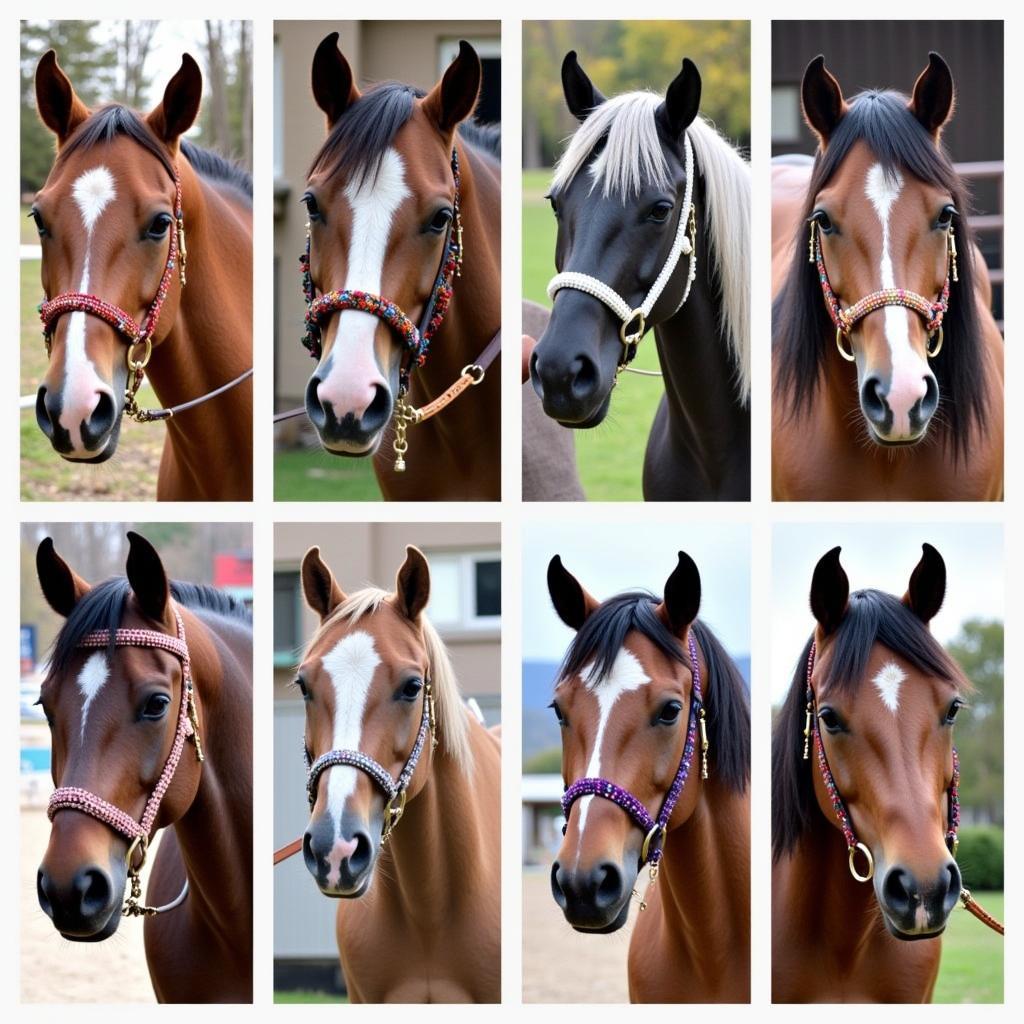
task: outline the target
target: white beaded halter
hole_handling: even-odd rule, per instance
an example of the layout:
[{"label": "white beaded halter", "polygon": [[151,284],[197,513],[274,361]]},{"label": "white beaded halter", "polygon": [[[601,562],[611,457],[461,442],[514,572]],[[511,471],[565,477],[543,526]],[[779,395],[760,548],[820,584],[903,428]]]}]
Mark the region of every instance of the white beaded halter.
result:
[{"label": "white beaded halter", "polygon": [[688,255],[687,281],[683,295],[673,315],[687,302],[696,273],[695,228],[695,212],[692,200],[694,173],[693,152],[689,137],[685,135],[684,144],[686,181],[683,207],[680,214],[675,239],[664,266],[641,305],[634,309],[611,287],[593,276],[579,272],[562,272],[553,277],[547,287],[548,297],[553,300],[559,290],[567,288],[582,291],[600,300],[621,320],[620,337],[626,352],[620,367],[624,369],[635,353],[635,347],[647,331],[647,320],[683,255]]}]

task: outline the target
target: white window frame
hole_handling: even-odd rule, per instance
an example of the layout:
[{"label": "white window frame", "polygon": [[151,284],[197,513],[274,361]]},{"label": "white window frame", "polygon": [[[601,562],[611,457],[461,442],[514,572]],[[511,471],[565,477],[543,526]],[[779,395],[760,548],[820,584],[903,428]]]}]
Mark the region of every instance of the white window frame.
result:
[{"label": "white window frame", "polygon": [[[459,50],[460,37],[444,37],[439,40],[438,47],[438,74],[441,76],[457,55]],[[466,39],[474,48],[481,59],[488,58],[496,58],[501,61],[501,40],[500,36],[471,38]]]},{"label": "white window frame", "polygon": [[[425,552],[431,564],[456,562],[458,576],[458,592],[459,618],[454,621],[431,620],[442,633],[482,633],[499,631],[501,626],[501,616],[475,615],[472,611],[475,589],[475,566],[482,561],[502,563],[500,548],[452,551],[448,550]],[[430,614],[429,604],[426,612]]]},{"label": "white window frame", "polygon": [[777,123],[777,119],[773,117],[771,128],[771,142],[779,144],[793,144],[801,141],[801,131],[802,117],[800,101],[800,88],[798,84],[789,82],[772,83],[772,101],[773,111],[777,97],[786,96],[787,101],[792,101],[792,111],[794,116],[792,132],[786,131],[783,126]]}]

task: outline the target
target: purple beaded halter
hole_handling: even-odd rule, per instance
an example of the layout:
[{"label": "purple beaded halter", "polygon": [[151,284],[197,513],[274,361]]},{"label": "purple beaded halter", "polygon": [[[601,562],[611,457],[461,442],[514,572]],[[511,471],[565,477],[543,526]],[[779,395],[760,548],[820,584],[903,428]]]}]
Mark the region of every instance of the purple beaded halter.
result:
[{"label": "purple beaded halter", "polygon": [[[653,883],[663,852],[669,820],[686,783],[697,744],[697,734],[699,729],[702,755],[701,778],[708,778],[707,760],[708,744],[699,664],[696,645],[691,632],[688,642],[692,676],[692,687],[687,734],[681,759],[677,771],[656,818],[651,816],[644,804],[629,791],[606,779],[589,777],[578,779],[566,788],[562,798],[563,813],[567,821],[573,804],[583,796],[596,796],[609,800],[624,810],[644,834],[639,867],[651,863]],[[641,910],[647,904],[641,902]]]},{"label": "purple beaded halter", "polygon": [[[816,658],[816,643],[812,642],[808,657],[806,676],[806,702],[803,759],[809,760],[809,746],[813,735],[817,763],[834,812],[844,836],[849,854],[849,869],[856,881],[865,882],[870,880],[874,873],[874,860],[870,849],[863,843],[857,840],[852,821],[829,766],[819,728],[812,679]],[[952,777],[948,791],[948,819],[945,841],[954,859],[957,853],[960,816],[958,792],[960,772],[958,753],[954,745],[952,753]],[[859,851],[864,857],[867,869],[863,874],[857,870],[856,856]]]},{"label": "purple beaded halter", "polygon": [[421,723],[410,754],[396,781],[389,771],[369,755],[359,751],[343,749],[327,751],[311,761],[307,748],[303,747],[307,770],[307,796],[311,810],[315,802],[319,777],[328,769],[337,766],[350,766],[367,774],[384,794],[386,798],[383,816],[381,843],[385,844],[404,813],[408,789],[425,745],[428,733],[431,737],[431,750],[437,745],[432,684],[428,678],[425,682]]}]

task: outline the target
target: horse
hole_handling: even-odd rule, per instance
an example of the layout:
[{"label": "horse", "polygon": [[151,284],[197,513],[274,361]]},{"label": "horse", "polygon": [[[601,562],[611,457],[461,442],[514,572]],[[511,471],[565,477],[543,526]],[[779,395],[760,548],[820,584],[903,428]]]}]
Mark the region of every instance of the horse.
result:
[{"label": "horse", "polygon": [[619,373],[626,369],[646,331],[653,326],[665,387],[648,439],[643,468],[643,493],[646,500],[749,500],[750,487],[749,263],[751,190],[749,166],[698,112],[702,85],[697,67],[687,59],[663,97],[649,92],[630,92],[607,100],[591,82],[571,50],[564,59],[561,75],[567,107],[581,123],[556,167],[549,197],[558,225],[555,265],[559,273],[547,287],[553,303],[550,321],[531,356],[531,379],[547,414],[571,429],[595,428],[605,420]]},{"label": "horse", "polygon": [[[54,642],[39,700],[51,730],[54,791],[47,810],[53,826],[36,881],[39,904],[63,938],[81,943],[107,940],[117,932],[122,915],[143,916],[146,959],[156,998],[162,1002],[252,1002],[252,626],[247,610],[214,588],[168,580],[159,554],[143,537],[130,531],[126,573],[91,586],[70,568],[47,537],[37,548],[37,574],[46,601],[65,621]],[[153,863],[144,906],[139,875],[153,834],[165,829]]]},{"label": "horse", "polygon": [[[562,729],[562,772],[566,782],[564,838],[550,873],[553,896],[571,927],[583,933],[610,934],[627,923],[631,892],[642,901],[628,951],[629,998],[635,1002],[749,1002],[750,934],[750,723],[749,700],[741,674],[709,627],[697,618],[701,591],[700,575],[691,558],[681,551],[660,600],[645,592],[625,592],[599,604],[554,556],[548,568],[548,588],[557,615],[577,633],[559,669],[552,707]],[[650,871],[646,897],[632,888],[645,864]],[[694,764],[699,726],[701,770]],[[661,804],[657,819],[646,809]]]},{"label": "horse", "polygon": [[305,864],[323,895],[338,899],[337,942],[349,997],[352,1002],[498,1002],[500,998],[500,742],[462,702],[449,655],[425,612],[430,590],[429,565],[420,551],[409,545],[393,593],[370,587],[345,596],[315,546],[303,558],[301,576],[305,600],[321,621],[304,652],[294,681],[306,703],[305,745],[311,818],[300,843]]},{"label": "horse", "polygon": [[954,81],[945,60],[932,52],[909,97],[892,91],[867,90],[847,101],[820,55],[809,63],[801,84],[803,115],[819,141],[815,159],[783,157],[773,166],[773,332],[772,485],[774,498],[782,500],[1000,500],[1003,487],[1003,340],[991,312],[991,288],[985,263],[972,238],[967,192],[940,139],[954,109]]},{"label": "horse", "polygon": [[483,75],[478,55],[466,41],[440,81],[426,94],[404,83],[382,83],[361,93],[333,32],[319,44],[312,62],[312,94],[326,117],[327,135],[309,170],[303,200],[308,216],[308,242],[303,264],[303,282],[308,305],[304,343],[318,362],[305,391],[305,410],[326,452],[344,457],[371,456],[384,498],[403,500],[498,500],[500,485],[500,129],[472,121]]},{"label": "horse", "polygon": [[[80,99],[51,49],[38,62],[35,83],[38,114],[57,139],[56,159],[30,210],[42,245],[42,284],[47,300],[40,306],[50,364],[36,396],[37,424],[64,460],[100,464],[115,455],[124,414],[141,421],[163,420],[167,428],[157,484],[157,500],[250,500],[252,496],[252,188],[250,176],[220,156],[194,146],[181,138],[197,117],[202,90],[201,70],[188,53],[167,85],[161,102],[145,117],[116,103],[91,112]],[[164,409],[140,410],[135,394],[147,374]]]},{"label": "horse", "polygon": [[952,727],[971,684],[930,632],[929,623],[942,606],[946,588],[945,563],[934,547],[926,544],[902,599],[874,589],[850,593],[838,546],[822,556],[813,573],[810,598],[816,627],[799,658],[785,703],[777,715],[772,742],[772,988],[775,1002],[926,1002],[931,998],[939,968],[942,933],[961,892],[961,876],[955,858],[958,817],[957,762]]}]

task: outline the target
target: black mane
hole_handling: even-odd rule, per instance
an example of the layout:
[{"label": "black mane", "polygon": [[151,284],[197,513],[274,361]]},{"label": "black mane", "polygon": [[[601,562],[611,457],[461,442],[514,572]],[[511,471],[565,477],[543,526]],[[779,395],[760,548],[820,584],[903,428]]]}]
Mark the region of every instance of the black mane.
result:
[{"label": "black mane", "polygon": [[[746,792],[750,770],[750,722],[749,699],[744,680],[720,642],[703,622],[697,620],[692,627],[697,644],[704,655],[708,677],[703,686],[710,744],[709,759],[714,775],[736,792]],[[654,611],[660,601],[648,592],[637,591],[620,594],[602,603],[583,624],[569,648],[558,671],[558,679],[577,674],[590,662],[595,663],[591,683],[596,687],[607,677],[629,633],[636,630],[671,659],[689,667],[689,655],[677,637],[669,631]]]},{"label": "black mane", "polygon": [[[118,104],[111,104],[96,111],[77,129],[58,153],[57,165],[66,160],[78,150],[88,150],[100,144],[108,143],[121,136],[131,139],[160,161],[173,180],[174,169],[169,152],[140,116],[128,108]],[[253,192],[251,175],[234,162],[182,139],[180,145],[182,153],[195,170],[204,178],[225,183],[233,187],[251,200]]]},{"label": "black mane", "polygon": [[[91,588],[76,604],[54,641],[50,653],[50,673],[60,673],[67,669],[82,639],[89,633],[100,630],[115,630],[121,626],[126,603],[131,591],[130,585],[125,577],[112,577]],[[205,610],[221,616],[251,623],[251,614],[246,606],[229,595],[210,586],[186,582],[170,581],[171,596],[184,607],[196,610]]]},{"label": "black mane", "polygon": [[816,195],[829,182],[856,142],[865,142],[887,173],[900,171],[949,192],[960,215],[952,219],[958,254],[959,282],[950,282],[949,306],[943,321],[945,345],[930,363],[940,389],[941,415],[935,420],[957,459],[967,454],[972,429],[985,429],[988,413],[985,397],[980,331],[974,300],[974,246],[968,219],[970,199],[943,146],[938,146],[909,110],[907,97],[894,91],[866,91],[854,97],[825,149],[816,155],[788,275],[774,302],[772,311],[773,353],[777,367],[773,399],[793,418],[810,411],[836,333],[825,307],[816,268],[807,258],[808,223]]},{"label": "black mane", "polygon": [[[883,592],[869,589],[851,593],[846,615],[830,640],[830,659],[821,685],[846,693],[856,691],[865,679],[868,661],[874,644],[881,644],[922,672],[956,684],[963,691],[970,686],[959,668],[934,637],[925,624],[899,599]],[[802,756],[806,698],[806,671],[812,640],[808,640],[797,662],[786,699],[776,718],[772,740],[771,810],[773,860],[791,851],[818,812],[813,789],[813,761],[804,761]]]}]

